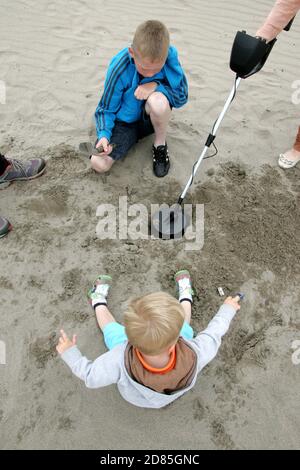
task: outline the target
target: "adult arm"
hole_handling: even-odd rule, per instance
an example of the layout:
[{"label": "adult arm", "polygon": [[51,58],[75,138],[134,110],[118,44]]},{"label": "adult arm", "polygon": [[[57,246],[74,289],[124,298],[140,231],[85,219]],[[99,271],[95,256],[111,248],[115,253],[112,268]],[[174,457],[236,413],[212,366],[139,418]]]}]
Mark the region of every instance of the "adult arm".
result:
[{"label": "adult arm", "polygon": [[287,25],[290,21],[297,13],[300,9],[300,0],[277,0],[273,8],[263,24],[259,29],[255,35],[265,38],[269,41],[275,38]]}]

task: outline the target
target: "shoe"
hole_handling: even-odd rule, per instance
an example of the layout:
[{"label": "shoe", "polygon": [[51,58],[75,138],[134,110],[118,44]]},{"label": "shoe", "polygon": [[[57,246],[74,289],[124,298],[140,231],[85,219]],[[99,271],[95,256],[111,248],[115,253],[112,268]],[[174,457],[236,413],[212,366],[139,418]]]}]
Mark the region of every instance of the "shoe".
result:
[{"label": "shoe", "polygon": [[159,145],[158,147],[152,146],[153,164],[153,168],[154,174],[158,177],[162,177],[166,176],[169,170],[170,166],[169,156],[168,151],[167,143],[164,145]]},{"label": "shoe", "polygon": [[100,275],[95,281],[93,286],[88,292],[88,298],[90,305],[94,308],[99,305],[107,305],[107,298],[109,290],[111,285],[112,279],[112,277],[108,275]]},{"label": "shoe", "polygon": [[179,297],[179,302],[182,302],[183,300],[187,300],[191,302],[191,304],[193,300],[192,297],[194,293],[194,292],[192,288],[191,278],[190,274],[188,270],[181,270],[177,272],[176,271],[175,278],[174,276],[177,290]]},{"label": "shoe", "polygon": [[[294,159],[290,160],[291,159],[287,158],[286,154],[280,154],[278,162],[278,164],[281,168],[285,169],[289,169],[294,167],[300,160],[300,152],[296,152],[299,153],[299,158]],[[286,153],[288,153],[287,151]]]},{"label": "shoe", "polygon": [[3,217],[1,215],[0,217],[0,238],[1,238],[8,234],[12,227],[9,221]]},{"label": "shoe", "polygon": [[0,177],[0,189],[3,189],[9,185],[12,181],[21,180],[30,180],[35,178],[41,175],[44,171],[46,166],[45,161],[41,158],[36,158],[25,161],[21,161],[16,159],[7,159],[10,164],[5,171]]}]

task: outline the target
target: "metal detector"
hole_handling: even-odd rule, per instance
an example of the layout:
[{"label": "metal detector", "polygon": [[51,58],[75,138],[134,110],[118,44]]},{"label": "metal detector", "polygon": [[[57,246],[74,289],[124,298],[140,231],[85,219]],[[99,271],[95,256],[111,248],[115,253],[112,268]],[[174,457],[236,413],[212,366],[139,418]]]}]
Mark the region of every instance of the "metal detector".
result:
[{"label": "metal detector", "polygon": [[[267,43],[265,39],[249,35],[244,31],[239,31],[236,35],[232,47],[230,61],[230,68],[236,75],[232,89],[219,116],[215,122],[210,133],[207,138],[204,148],[200,156],[193,166],[192,173],[187,183],[178,200],[174,205],[170,207],[165,204],[151,217],[151,235],[163,239],[175,239],[182,238],[186,229],[191,222],[185,213],[182,204],[187,192],[192,184],[196,173],[208,150],[214,142],[217,131],[230,105],[235,97],[238,88],[242,79],[245,79],[261,70],[265,63],[276,41],[276,38]],[[293,23],[294,17],[284,29],[288,31]]]}]

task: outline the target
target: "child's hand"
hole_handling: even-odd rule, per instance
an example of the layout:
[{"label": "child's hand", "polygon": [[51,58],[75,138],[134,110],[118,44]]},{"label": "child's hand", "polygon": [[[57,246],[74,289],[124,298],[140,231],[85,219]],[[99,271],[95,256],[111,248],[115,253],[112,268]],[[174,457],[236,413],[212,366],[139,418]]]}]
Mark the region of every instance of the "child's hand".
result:
[{"label": "child's hand", "polygon": [[103,156],[108,155],[110,154],[112,150],[112,146],[110,145],[109,144],[108,140],[106,137],[102,137],[99,141],[96,146],[96,148],[100,148],[101,147],[103,148],[103,152],[98,154],[98,155]]},{"label": "child's hand", "polygon": [[230,296],[225,299],[224,304],[226,304],[230,305],[235,308],[236,311],[238,311],[241,307],[238,302],[240,301],[240,297],[238,295],[234,297],[234,298]]},{"label": "child's hand", "polygon": [[157,83],[155,82],[150,82],[145,84],[144,84],[137,87],[134,94],[137,99],[140,100],[147,100],[151,93],[152,94],[154,92],[157,86]]},{"label": "child's hand", "polygon": [[65,352],[65,351],[76,344],[77,340],[77,336],[75,335],[73,335],[73,337],[72,341],[70,340],[64,331],[65,330],[60,330],[61,335],[59,339],[58,346],[57,344],[56,349],[60,355],[61,354]]}]

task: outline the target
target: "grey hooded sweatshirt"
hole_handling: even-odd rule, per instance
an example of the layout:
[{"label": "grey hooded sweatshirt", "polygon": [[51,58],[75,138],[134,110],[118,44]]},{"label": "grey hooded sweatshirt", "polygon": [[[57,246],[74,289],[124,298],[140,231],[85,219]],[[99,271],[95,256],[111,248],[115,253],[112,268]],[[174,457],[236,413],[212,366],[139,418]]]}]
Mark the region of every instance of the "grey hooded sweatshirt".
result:
[{"label": "grey hooded sweatshirt", "polygon": [[131,378],[126,369],[124,361],[124,355],[126,347],[128,343],[126,342],[103,354],[94,361],[89,360],[83,356],[77,346],[73,346],[64,352],[61,357],[76,376],[83,380],[88,388],[98,388],[107,386],[116,383],[120,393],[123,398],[130,403],[137,406],[147,408],[162,408],[175,400],[192,388],[195,384],[199,373],[216,355],[221,343],[221,338],[227,331],[231,321],[235,315],[236,311],[233,307],[227,304],[223,304],[220,308],[218,312],[208,325],[206,329],[199,333],[194,339],[184,341],[195,351],[197,358],[197,365],[195,374],[190,385],[185,388],[171,394],[159,393],[138,383]]}]

